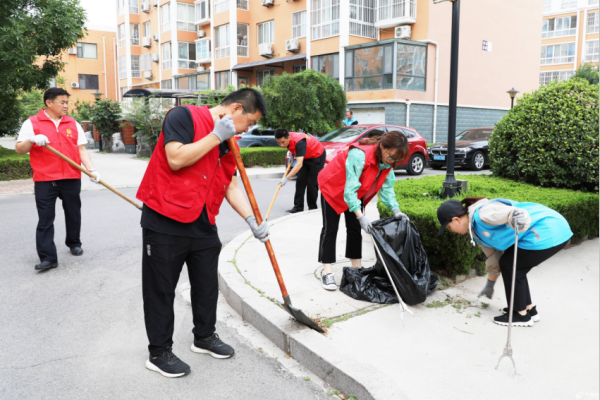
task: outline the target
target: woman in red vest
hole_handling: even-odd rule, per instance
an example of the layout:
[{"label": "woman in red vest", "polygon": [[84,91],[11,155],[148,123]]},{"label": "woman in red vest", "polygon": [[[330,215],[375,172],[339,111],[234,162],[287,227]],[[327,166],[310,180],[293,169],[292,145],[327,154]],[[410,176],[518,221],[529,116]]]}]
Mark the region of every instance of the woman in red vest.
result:
[{"label": "woman in red vest", "polygon": [[392,186],[395,181],[394,167],[408,156],[408,141],[400,131],[392,131],[378,137],[360,140],[359,145],[352,145],[337,155],[319,174],[318,181],[321,192],[323,223],[319,246],[319,262],[323,262],[322,285],[327,290],[336,290],[337,288],[331,266],[336,260],[336,240],[340,216],[344,212],[347,233],[346,252],[345,256],[350,259],[353,268],[361,268],[362,247],[361,228],[370,234],[371,223],[364,213],[365,206],[379,193],[382,202],[393,212],[394,216],[407,216],[400,211]]}]

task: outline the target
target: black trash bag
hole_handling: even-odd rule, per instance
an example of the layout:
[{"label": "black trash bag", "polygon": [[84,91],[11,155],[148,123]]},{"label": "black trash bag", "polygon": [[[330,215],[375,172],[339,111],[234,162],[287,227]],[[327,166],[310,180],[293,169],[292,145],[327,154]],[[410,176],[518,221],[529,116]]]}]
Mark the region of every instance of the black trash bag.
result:
[{"label": "black trash bag", "polygon": [[[397,288],[404,302],[409,305],[413,305],[421,303],[425,300],[427,295],[435,289],[438,283],[438,276],[430,270],[427,256],[422,246],[419,233],[413,223],[406,218],[400,217],[390,217],[373,222],[372,235],[382,255]],[[385,304],[398,303],[397,298],[386,272],[377,253],[377,262],[374,267],[358,269],[344,268],[340,289],[344,293],[356,299]]]}]

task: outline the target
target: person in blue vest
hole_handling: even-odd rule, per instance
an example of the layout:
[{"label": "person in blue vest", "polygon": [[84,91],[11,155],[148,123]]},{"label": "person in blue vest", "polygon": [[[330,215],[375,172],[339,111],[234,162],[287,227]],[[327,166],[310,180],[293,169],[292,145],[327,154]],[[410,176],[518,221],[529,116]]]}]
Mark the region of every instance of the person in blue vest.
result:
[{"label": "person in blue vest", "polygon": [[[453,232],[459,234],[470,234],[473,246],[477,242],[482,248],[488,259],[498,263],[503,279],[508,305],[510,301],[515,245],[515,229],[519,231],[514,298],[514,309],[512,322],[514,326],[531,326],[541,318],[531,298],[527,277],[527,272],[553,256],[566,246],[573,234],[567,221],[561,214],[543,205],[526,202],[522,203],[505,199],[497,199],[489,200],[484,197],[467,197],[460,201],[453,199],[445,202],[437,209],[437,217],[442,226],[437,235],[442,235],[447,227]],[[509,321],[508,308],[503,315],[493,318],[496,324],[507,326]],[[515,217],[517,227],[514,226]]]},{"label": "person in blue vest", "polygon": [[358,121],[353,117],[353,112],[349,110],[346,113],[346,117],[343,121],[344,126],[358,125]]}]

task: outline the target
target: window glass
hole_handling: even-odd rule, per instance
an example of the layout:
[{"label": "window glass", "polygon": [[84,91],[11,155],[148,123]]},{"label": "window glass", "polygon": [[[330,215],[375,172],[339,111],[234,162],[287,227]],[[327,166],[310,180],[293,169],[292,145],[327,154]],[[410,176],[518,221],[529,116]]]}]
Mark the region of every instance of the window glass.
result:
[{"label": "window glass", "polygon": [[229,37],[229,23],[215,28],[215,59],[225,58],[230,56]]},{"label": "window glass", "polygon": [[80,58],[86,58],[97,59],[97,45],[95,44],[83,43],[77,43],[77,57]]},{"label": "window glass", "polygon": [[266,69],[268,70],[263,70],[257,71],[257,86],[262,86],[262,85],[266,76],[274,75],[274,70],[272,69]]},{"label": "window glass", "polygon": [[426,88],[426,76],[427,50],[427,46],[417,46],[399,43],[397,45],[397,88],[399,89],[424,91]]},{"label": "window glass", "polygon": [[163,66],[162,69],[165,70],[170,70],[172,67],[171,46],[171,42],[169,42],[161,45],[162,49],[162,62]]},{"label": "window glass", "polygon": [[393,88],[392,62],[392,48],[390,44],[385,46],[377,46],[352,50],[348,51],[352,54],[352,63],[349,64],[352,66],[351,78],[348,77],[348,69],[346,69],[346,90],[352,91],[365,90],[374,90],[389,89]]},{"label": "window glass", "polygon": [[301,11],[292,14],[292,38],[299,38],[306,37],[307,23],[307,11]]},{"label": "window glass", "polygon": [[368,131],[364,137],[365,138],[370,138],[379,137],[386,133],[386,128],[384,127],[377,127],[379,128],[375,128]]},{"label": "window glass", "polygon": [[339,53],[335,53],[333,54],[317,56],[312,57],[312,69],[327,74],[327,75],[336,79],[339,77]]},{"label": "window glass", "polygon": [[258,25],[258,44],[269,43],[274,43],[274,21],[269,21]]},{"label": "window glass", "polygon": [[177,29],[185,31],[191,31],[193,32],[197,30],[194,22],[195,8],[194,4],[177,3]]},{"label": "window glass", "polygon": [[165,32],[170,30],[171,29],[170,22],[170,7],[171,3],[168,3],[160,7],[161,15],[160,14],[161,22],[161,32]]},{"label": "window glass", "polygon": [[99,90],[98,75],[87,75],[79,74],[79,89],[86,90]]},{"label": "window glass", "polygon": [[144,36],[142,37],[151,37],[152,34],[151,29],[151,23],[150,21],[143,23],[143,32]]},{"label": "window glass", "polygon": [[196,51],[197,57],[196,59],[201,62],[207,62],[211,60],[210,45],[210,39],[205,39],[198,42],[196,42]]},{"label": "window glass", "polygon": [[348,143],[353,141],[357,138],[364,133],[367,128],[363,127],[346,127],[337,129],[323,136],[319,140],[322,142],[327,142]]},{"label": "window glass", "polygon": [[139,46],[140,44],[140,39],[139,24],[130,24],[131,44],[132,45]]}]

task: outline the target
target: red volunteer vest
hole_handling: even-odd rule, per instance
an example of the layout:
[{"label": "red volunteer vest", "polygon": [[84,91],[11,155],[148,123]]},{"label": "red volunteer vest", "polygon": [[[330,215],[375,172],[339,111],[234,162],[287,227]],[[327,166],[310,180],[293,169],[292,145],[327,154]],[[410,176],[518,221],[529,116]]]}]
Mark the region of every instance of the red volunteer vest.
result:
[{"label": "red volunteer vest", "polygon": [[[164,143],[164,136],[161,132],[144,177],[137,193],[136,198],[155,211],[167,217],[183,223],[190,223],[198,219],[205,205],[210,223],[214,225],[226,192],[236,168],[235,160],[232,151],[219,159],[220,152],[218,145],[194,164],[176,171],[172,170],[168,163]],[[212,132],[214,128],[214,121],[207,107],[183,105],[190,110],[193,118],[195,135],[193,141],[197,142]]]},{"label": "red volunteer vest", "polygon": [[363,199],[363,206],[367,205],[375,195],[379,192],[392,168],[384,169],[378,177],[379,169],[379,164],[375,157],[376,146],[372,145],[351,145],[341,152],[319,173],[318,178],[319,187],[326,200],[334,209],[339,214],[341,214],[349,209],[344,199],[344,192],[346,181],[346,161],[348,157],[348,152],[354,148],[359,148],[365,152],[365,166],[360,177],[361,186],[357,193],[358,199]]},{"label": "red volunteer vest", "polygon": [[306,139],[307,147],[306,152],[305,159],[312,159],[320,157],[323,153],[324,149],[323,145],[319,141],[319,140],[309,135],[305,134],[289,132],[290,140],[288,147],[288,150],[296,157],[296,147],[297,143],[301,140]]},{"label": "red volunteer vest", "polygon": [[[78,133],[76,122],[72,117],[64,116],[60,122],[58,128],[42,109],[37,115],[29,118],[32,124],[35,135],[45,135],[49,141],[49,145],[68,157],[80,166],[81,162],[78,143]],[[30,161],[33,172],[33,180],[37,182],[44,181],[53,181],[67,179],[81,179],[81,172],[46,149],[37,145],[33,145],[30,151]]]}]

